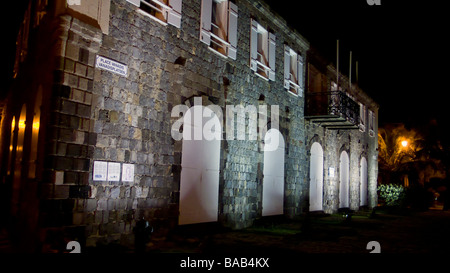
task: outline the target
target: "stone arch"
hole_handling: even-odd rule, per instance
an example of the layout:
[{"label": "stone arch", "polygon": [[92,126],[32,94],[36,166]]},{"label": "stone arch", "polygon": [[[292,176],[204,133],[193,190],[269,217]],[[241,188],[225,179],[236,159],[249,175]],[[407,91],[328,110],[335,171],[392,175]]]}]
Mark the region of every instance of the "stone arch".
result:
[{"label": "stone arch", "polygon": [[[221,147],[222,125],[219,117],[208,107],[201,105],[193,105],[185,114],[183,128],[183,137],[181,155],[180,192],[180,206],[179,225],[211,222],[218,221],[219,191],[220,155]],[[201,132],[201,136],[199,139],[195,132]],[[197,113],[202,113],[199,119]]]},{"label": "stone arch", "polygon": [[339,208],[346,208],[350,207],[350,163],[349,154],[346,150],[342,150],[340,154],[339,165]]},{"label": "stone arch", "polygon": [[[284,213],[284,177],[285,143],[284,139],[280,131],[276,129],[270,129],[266,134],[264,139],[266,144],[264,154],[263,182],[262,199],[262,216],[280,215]],[[278,138],[277,147],[266,147],[271,145],[269,140],[274,138]]]},{"label": "stone arch", "polygon": [[312,211],[319,211],[323,210],[323,179],[324,159],[324,155],[322,147],[318,142],[314,142],[311,146],[310,153],[310,168],[309,175],[310,179],[309,200],[310,205],[309,210]]},{"label": "stone arch", "polygon": [[316,143],[320,144],[320,145],[323,149],[324,145],[323,142],[321,138],[318,134],[315,134],[309,141],[307,146],[306,148],[309,154],[311,150],[313,144]]},{"label": "stone arch", "polygon": [[367,206],[368,204],[368,165],[366,157],[362,156],[360,160],[360,206]]}]

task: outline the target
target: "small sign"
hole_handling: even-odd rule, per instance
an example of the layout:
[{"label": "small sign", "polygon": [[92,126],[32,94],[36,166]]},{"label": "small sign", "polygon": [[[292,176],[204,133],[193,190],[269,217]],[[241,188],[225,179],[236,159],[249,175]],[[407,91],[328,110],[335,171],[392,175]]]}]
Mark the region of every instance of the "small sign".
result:
[{"label": "small sign", "polygon": [[335,175],[335,168],[331,167],[329,169],[329,177],[334,177]]},{"label": "small sign", "polygon": [[108,166],[107,162],[99,161],[94,161],[93,174],[93,180],[96,181],[106,181],[107,177],[107,172]]},{"label": "small sign", "polygon": [[124,64],[115,61],[104,57],[102,56],[97,55],[96,60],[96,68],[98,68],[123,76],[127,77],[128,67],[128,66]]},{"label": "small sign", "polygon": [[123,164],[122,167],[122,182],[134,182],[134,165],[132,164]]},{"label": "small sign", "polygon": [[120,168],[121,164],[119,163],[112,162],[108,162],[108,181],[113,181],[117,182],[120,181]]}]

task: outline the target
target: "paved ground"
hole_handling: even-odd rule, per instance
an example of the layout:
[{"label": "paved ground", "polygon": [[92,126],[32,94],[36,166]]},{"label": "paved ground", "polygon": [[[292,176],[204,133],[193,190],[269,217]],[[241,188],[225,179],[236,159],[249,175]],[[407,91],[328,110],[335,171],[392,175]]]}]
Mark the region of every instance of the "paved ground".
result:
[{"label": "paved ground", "polygon": [[268,219],[256,223],[253,227],[238,231],[223,230],[208,226],[192,229],[184,228],[165,238],[153,238],[146,251],[152,253],[195,253],[224,254],[273,253],[368,253],[367,244],[371,241],[376,241],[380,243],[382,253],[450,253],[450,211],[430,210],[425,212],[404,211],[400,212],[387,212],[379,211],[374,216],[369,213],[360,213],[353,215],[351,221],[347,221],[340,215],[314,216],[296,221],[283,221],[276,223],[277,219]]},{"label": "paved ground", "polygon": [[[265,218],[256,222],[251,228],[235,231],[221,228],[217,225],[205,225],[183,226],[165,237],[153,236],[151,242],[147,245],[146,253],[199,253],[223,255],[243,255],[263,253],[290,254],[313,253],[368,253],[367,244],[372,241],[380,242],[381,253],[404,254],[402,253],[450,254],[450,211],[430,210],[424,212],[404,211],[386,211],[378,210],[375,214],[359,212],[348,221],[341,215],[314,215],[308,218],[304,217],[295,221],[281,218]],[[86,249],[85,253],[100,253],[105,252],[134,253],[134,250],[116,246],[107,246],[97,249]],[[2,231],[0,235],[0,253],[7,253],[14,252],[6,233]]]}]

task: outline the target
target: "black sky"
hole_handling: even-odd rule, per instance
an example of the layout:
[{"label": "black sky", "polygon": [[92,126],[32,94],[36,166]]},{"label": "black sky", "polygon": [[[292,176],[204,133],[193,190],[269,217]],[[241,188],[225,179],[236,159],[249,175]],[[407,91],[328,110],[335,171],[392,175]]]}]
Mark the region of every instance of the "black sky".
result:
[{"label": "black sky", "polygon": [[[380,107],[380,123],[391,122],[426,122],[431,118],[447,119],[450,100],[445,99],[447,86],[446,81],[445,65],[448,58],[448,42],[446,38],[449,32],[445,1],[435,1],[381,0],[381,6],[369,6],[366,0],[311,0],[289,1],[269,0],[265,0],[275,11],[286,19],[288,23],[301,34],[330,61],[336,63],[336,39],[340,40],[340,72],[349,75],[349,51],[353,51],[353,61],[359,62],[359,85],[367,93],[376,100]],[[355,79],[355,63],[353,63],[353,79]],[[446,19],[448,25],[443,25]],[[295,3],[295,7],[289,6]]]}]

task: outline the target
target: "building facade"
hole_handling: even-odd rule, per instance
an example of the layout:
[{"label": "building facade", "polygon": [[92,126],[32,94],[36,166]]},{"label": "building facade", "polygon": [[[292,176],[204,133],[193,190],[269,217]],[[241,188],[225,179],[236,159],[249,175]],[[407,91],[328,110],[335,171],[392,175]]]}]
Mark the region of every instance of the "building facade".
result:
[{"label": "building facade", "polygon": [[377,203],[378,151],[378,105],[354,83],[349,83],[349,78],[338,72],[334,66],[325,62],[314,50],[310,50],[308,54],[305,105],[305,113],[307,140],[307,150],[310,168],[309,178],[310,182],[310,210],[317,210],[331,213],[343,208],[357,210],[362,207],[375,207]]},{"label": "building facade", "polygon": [[[227,1],[205,0],[76,0],[72,1],[30,1],[18,36],[14,83],[3,103],[1,149],[2,198],[16,232],[23,235],[23,246],[30,251],[65,250],[65,241],[78,240],[83,247],[114,242],[129,246],[133,239],[133,228],[141,218],[150,221],[157,234],[163,235],[179,225],[215,222],[234,229],[249,227],[256,218],[282,214],[291,219],[314,209],[332,213],[345,206],[353,209],[376,205],[376,121],[378,106],[358,88],[350,88],[346,99],[360,102],[365,113],[372,113],[372,128],[365,119],[366,129],[329,126],[318,118],[320,113],[307,113],[310,94],[314,63],[308,54],[309,43],[263,3],[245,0]],[[341,161],[347,164],[348,186],[340,190],[338,155],[345,153]],[[325,81],[332,82],[333,67],[327,65],[321,73]],[[324,186],[311,188],[311,172],[317,181],[321,172],[322,168]],[[322,165],[312,164],[322,157]],[[339,194],[349,191],[341,200]],[[316,96],[316,104],[324,98]],[[334,167],[334,178],[329,174]]]}]

